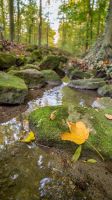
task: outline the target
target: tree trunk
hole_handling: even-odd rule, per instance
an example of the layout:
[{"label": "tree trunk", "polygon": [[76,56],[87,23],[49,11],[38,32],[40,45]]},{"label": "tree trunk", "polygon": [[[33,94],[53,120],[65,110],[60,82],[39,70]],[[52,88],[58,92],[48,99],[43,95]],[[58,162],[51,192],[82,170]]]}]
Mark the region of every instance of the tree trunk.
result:
[{"label": "tree trunk", "polygon": [[17,41],[19,44],[20,38],[20,0],[17,0]]},{"label": "tree trunk", "polygon": [[95,68],[100,61],[112,62],[112,0],[110,0],[109,5],[106,21],[105,30],[103,35],[99,38],[98,39],[95,45],[90,50],[84,59],[90,66],[95,66]]},{"label": "tree trunk", "polygon": [[112,0],[110,0],[108,11],[107,18],[106,19],[106,23],[104,37],[103,45],[105,52],[106,59],[112,59]]},{"label": "tree trunk", "polygon": [[6,26],[5,15],[4,8],[4,4],[3,0],[1,0],[1,4],[2,14],[2,18],[3,28],[4,34],[4,38],[6,38]]},{"label": "tree trunk", "polygon": [[13,41],[14,39],[14,0],[9,0],[9,11],[10,25],[10,40]]},{"label": "tree trunk", "polygon": [[40,0],[39,13],[39,23],[38,36],[38,46],[41,47],[42,39],[42,0]]}]

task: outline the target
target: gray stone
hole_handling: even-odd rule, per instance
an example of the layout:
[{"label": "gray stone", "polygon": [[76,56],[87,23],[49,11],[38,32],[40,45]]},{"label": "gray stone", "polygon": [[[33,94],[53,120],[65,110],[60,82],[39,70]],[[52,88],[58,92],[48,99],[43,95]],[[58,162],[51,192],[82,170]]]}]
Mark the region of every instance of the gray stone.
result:
[{"label": "gray stone", "polygon": [[97,91],[100,96],[107,96],[112,97],[112,85],[104,85],[104,86],[99,88],[98,91]]},{"label": "gray stone", "polygon": [[28,91],[26,84],[25,86],[24,80],[21,79],[21,78],[7,74],[8,73],[1,72],[0,75],[0,103],[3,104],[20,104],[24,102],[26,95],[27,97]]},{"label": "gray stone", "polygon": [[106,109],[110,108],[112,111],[112,99],[109,97],[101,97],[103,98],[98,98],[93,102],[92,107],[96,108],[105,109]]},{"label": "gray stone", "polygon": [[39,71],[35,69],[24,69],[26,70],[14,71],[10,71],[10,75],[11,74],[21,77],[23,79],[24,79],[25,82],[29,89],[30,88],[41,88],[45,83],[45,79],[42,73]]},{"label": "gray stone", "polygon": [[62,84],[62,82],[59,76],[55,71],[51,70],[43,70],[41,71],[44,77],[46,82],[51,85],[56,86]]},{"label": "gray stone", "polygon": [[95,78],[97,79],[80,79],[71,81],[68,86],[73,88],[80,89],[84,89],[93,90],[97,89],[102,86],[105,85],[105,81],[104,80],[100,78]]}]

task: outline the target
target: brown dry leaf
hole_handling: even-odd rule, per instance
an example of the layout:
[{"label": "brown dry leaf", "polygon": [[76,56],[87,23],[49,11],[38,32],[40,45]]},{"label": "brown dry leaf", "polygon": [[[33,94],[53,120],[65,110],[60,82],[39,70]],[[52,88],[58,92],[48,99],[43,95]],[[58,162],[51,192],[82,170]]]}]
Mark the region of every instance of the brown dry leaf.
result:
[{"label": "brown dry leaf", "polygon": [[89,135],[89,130],[86,126],[82,121],[79,121],[75,123],[69,122],[67,122],[68,126],[70,130],[70,132],[63,133],[61,134],[61,138],[62,140],[66,140],[71,141],[77,144],[81,144],[83,143],[88,139]]},{"label": "brown dry leaf", "polygon": [[105,114],[105,117],[110,120],[112,120],[112,115],[108,114]]},{"label": "brown dry leaf", "polygon": [[56,110],[52,112],[50,116],[50,120],[55,120],[56,116],[56,112],[58,112]]}]

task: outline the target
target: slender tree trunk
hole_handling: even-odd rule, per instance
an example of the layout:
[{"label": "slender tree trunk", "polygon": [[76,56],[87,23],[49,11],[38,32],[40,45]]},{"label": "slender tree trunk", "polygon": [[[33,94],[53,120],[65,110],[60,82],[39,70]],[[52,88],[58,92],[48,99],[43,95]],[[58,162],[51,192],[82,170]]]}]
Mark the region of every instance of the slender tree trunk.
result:
[{"label": "slender tree trunk", "polygon": [[96,0],[92,0],[92,4],[90,14],[90,33],[91,43],[92,45],[93,35],[93,16],[94,2]]},{"label": "slender tree trunk", "polygon": [[110,0],[108,11],[107,17],[106,20],[105,32],[104,36],[104,40],[103,44],[105,51],[107,60],[108,59],[112,59],[112,0]]},{"label": "slender tree trunk", "polygon": [[9,0],[9,11],[10,25],[10,40],[13,41],[14,39],[14,0]]},{"label": "slender tree trunk", "polygon": [[20,0],[17,0],[17,41],[19,44],[20,38]]},{"label": "slender tree trunk", "polygon": [[40,0],[39,13],[39,23],[38,36],[38,46],[41,47],[42,41],[42,0]]},{"label": "slender tree trunk", "polygon": [[1,0],[1,3],[2,15],[3,28],[4,34],[4,38],[6,38],[6,26],[5,15],[4,8],[4,4],[3,0]]},{"label": "slender tree trunk", "polygon": [[46,45],[48,49],[49,46],[49,22],[48,20],[47,29],[47,44]]}]

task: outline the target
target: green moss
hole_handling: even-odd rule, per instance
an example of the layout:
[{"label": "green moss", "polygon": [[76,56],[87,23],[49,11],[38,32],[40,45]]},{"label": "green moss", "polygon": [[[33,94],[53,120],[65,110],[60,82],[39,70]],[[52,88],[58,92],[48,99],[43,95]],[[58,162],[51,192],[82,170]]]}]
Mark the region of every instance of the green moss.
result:
[{"label": "green moss", "polygon": [[11,66],[16,64],[16,57],[13,55],[12,54],[0,53],[0,69],[6,69],[10,67],[11,67]]},{"label": "green moss", "polygon": [[71,71],[71,73],[69,74],[69,78],[72,79],[79,79],[90,78],[91,76],[89,73],[80,71],[81,70],[75,70]]},{"label": "green moss", "polygon": [[[31,113],[29,117],[30,125],[31,128],[37,133],[38,139],[38,140],[43,142],[46,143],[58,142],[60,141],[60,137],[59,137],[61,133],[66,131],[67,130],[67,126],[65,122],[68,116],[67,108],[59,106],[56,106],[50,107],[49,106],[47,107],[40,108]],[[56,116],[55,120],[50,120],[50,116],[53,111],[56,111]]]},{"label": "green moss", "polygon": [[61,61],[61,58],[58,56],[51,55],[50,57],[50,55],[48,56],[43,60],[39,66],[41,69],[54,69],[58,68]]},{"label": "green moss", "polygon": [[[75,115],[77,116],[79,112],[79,119],[85,121],[92,129],[92,131],[89,138],[89,141],[104,154],[107,155],[112,156],[112,121],[106,119],[105,114],[112,114],[112,109],[98,110],[98,111],[94,109],[90,108],[77,107],[73,109],[75,109],[76,113]],[[85,147],[86,147],[91,149],[91,147],[85,143]]]},{"label": "green moss", "polygon": [[27,89],[27,87],[24,82],[24,80],[22,80],[22,79],[12,75],[2,72],[0,74],[0,88],[11,88],[22,89],[24,89],[22,90]]},{"label": "green moss", "polygon": [[[60,106],[55,107],[51,107],[47,106],[49,107],[40,108],[31,113],[29,118],[30,124],[31,129],[35,132],[37,133],[38,139],[41,142],[49,145],[50,144],[55,145],[55,143],[59,143],[57,144],[63,143],[63,145],[68,143],[69,142],[60,141],[60,133],[68,131],[68,128],[65,122],[67,120],[69,120],[75,122],[80,120],[84,122],[91,130],[91,132],[88,141],[89,141],[103,154],[109,157],[112,157],[112,122],[107,119],[106,120],[105,113],[112,114],[112,108],[111,110],[109,109],[97,111],[95,109],[83,107],[74,107],[72,111],[69,111],[71,113],[68,115],[68,110],[66,107]],[[53,111],[57,110],[56,115],[56,119],[54,120],[50,120],[50,116]],[[88,145],[87,141],[84,145],[85,149],[94,150]],[[69,149],[73,148],[74,143],[69,143]]]},{"label": "green moss", "polygon": [[60,77],[58,75],[55,71],[51,70],[43,70],[41,71],[43,75],[44,76],[46,81],[61,81]]}]

